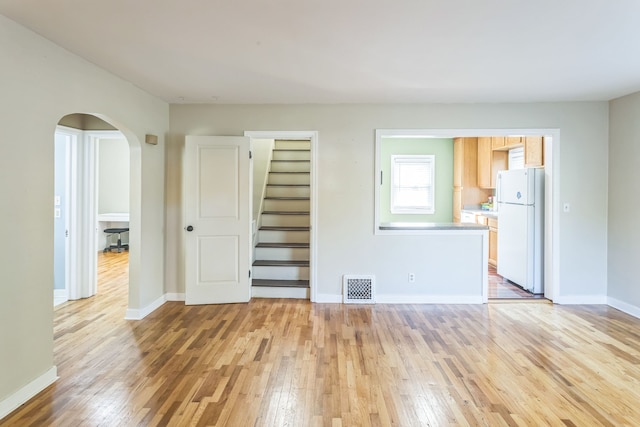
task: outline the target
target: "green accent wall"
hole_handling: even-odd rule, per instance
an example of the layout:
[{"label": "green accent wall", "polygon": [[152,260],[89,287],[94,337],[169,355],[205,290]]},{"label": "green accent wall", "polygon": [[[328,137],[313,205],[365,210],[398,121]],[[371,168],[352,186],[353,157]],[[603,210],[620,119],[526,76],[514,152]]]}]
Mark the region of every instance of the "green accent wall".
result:
[{"label": "green accent wall", "polygon": [[[453,221],[453,192],[453,139],[449,138],[382,138],[380,153],[381,168],[383,175],[383,184],[380,190],[380,219],[381,223],[394,222],[431,222],[444,223]],[[435,155],[435,213],[426,215],[420,214],[392,214],[390,210],[391,193],[390,189],[391,173],[391,156],[396,154],[411,155]]]}]

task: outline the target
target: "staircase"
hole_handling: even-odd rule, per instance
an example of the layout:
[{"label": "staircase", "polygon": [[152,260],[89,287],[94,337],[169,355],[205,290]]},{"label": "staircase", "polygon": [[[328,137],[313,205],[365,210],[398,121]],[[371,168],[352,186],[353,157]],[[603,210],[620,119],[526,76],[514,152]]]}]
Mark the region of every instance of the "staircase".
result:
[{"label": "staircase", "polygon": [[309,298],[310,184],[310,141],[276,140],[274,146],[261,217],[261,224],[258,234],[258,241],[255,247],[255,259],[253,266],[252,295],[256,297],[289,298]]}]

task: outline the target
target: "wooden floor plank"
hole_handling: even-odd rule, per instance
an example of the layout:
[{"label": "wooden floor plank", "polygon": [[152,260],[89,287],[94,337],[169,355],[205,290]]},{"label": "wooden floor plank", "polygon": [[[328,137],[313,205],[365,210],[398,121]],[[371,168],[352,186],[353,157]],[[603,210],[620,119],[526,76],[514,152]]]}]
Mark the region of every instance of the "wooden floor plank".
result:
[{"label": "wooden floor plank", "polygon": [[640,320],[606,306],[562,306],[547,304],[450,305],[366,305],[314,304],[303,300],[255,299],[247,304],[187,306],[179,302],[168,302],[141,321],[124,321],[128,288],[127,253],[100,254],[98,296],[57,306],[53,328],[54,356],[60,379],[3,420],[0,426],[190,426],[194,425],[263,426],[409,426],[413,425],[462,426],[527,426],[531,425],[594,426],[640,425]]}]

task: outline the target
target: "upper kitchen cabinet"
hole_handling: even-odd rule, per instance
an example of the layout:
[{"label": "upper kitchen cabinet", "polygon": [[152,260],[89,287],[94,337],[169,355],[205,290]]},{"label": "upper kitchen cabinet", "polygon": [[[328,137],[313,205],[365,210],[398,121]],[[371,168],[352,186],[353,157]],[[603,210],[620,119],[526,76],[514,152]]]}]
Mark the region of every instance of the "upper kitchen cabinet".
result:
[{"label": "upper kitchen cabinet", "polygon": [[505,137],[491,137],[492,147],[493,151],[494,150],[504,149],[505,145]]},{"label": "upper kitchen cabinet", "polygon": [[470,205],[477,206],[486,201],[490,193],[483,189],[479,188],[477,180],[478,176],[477,170],[478,162],[478,138],[465,138],[454,138],[454,177],[453,181],[454,185],[453,192],[453,218],[454,222],[460,222],[461,216],[461,210]]},{"label": "upper kitchen cabinet", "polygon": [[525,139],[525,167],[539,167],[544,165],[544,148],[543,137],[539,136],[526,136]]},{"label": "upper kitchen cabinet", "polygon": [[523,139],[525,138],[521,137],[520,137],[509,136],[505,137],[505,148],[509,149],[514,148],[521,146],[524,142]]},{"label": "upper kitchen cabinet", "polygon": [[498,171],[507,169],[508,152],[504,151],[493,150],[493,141],[496,137],[478,137],[477,168],[477,179],[478,187],[486,189],[494,189],[496,186],[497,175]]},{"label": "upper kitchen cabinet", "polygon": [[[491,147],[494,153],[494,155],[499,152],[507,152],[512,149],[522,147],[524,148],[524,161],[525,167],[540,167],[544,165],[543,148],[543,136],[528,136],[524,137],[514,136],[507,136],[505,137],[491,137]],[[485,187],[488,188],[495,188],[493,187]]]}]

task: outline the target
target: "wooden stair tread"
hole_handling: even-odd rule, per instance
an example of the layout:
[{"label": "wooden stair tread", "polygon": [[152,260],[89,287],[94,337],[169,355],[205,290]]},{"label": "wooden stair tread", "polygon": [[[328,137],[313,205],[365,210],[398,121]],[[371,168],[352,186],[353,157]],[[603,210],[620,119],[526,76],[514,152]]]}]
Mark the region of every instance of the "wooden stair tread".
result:
[{"label": "wooden stair tread", "polygon": [[309,174],[311,173],[307,171],[307,172],[300,171],[298,172],[278,171],[271,171],[268,173],[273,174]]},{"label": "wooden stair tread", "polygon": [[256,245],[257,248],[308,248],[311,246],[307,243],[279,243],[261,242]]},{"label": "wooden stair tread", "polygon": [[260,230],[281,231],[309,231],[311,227],[305,226],[301,227],[289,226],[262,226],[261,225]]},{"label": "wooden stair tread", "polygon": [[268,200],[310,200],[310,198],[308,197],[288,197],[282,196],[284,197],[277,197],[279,196],[273,197],[274,196],[270,197],[266,197],[263,199]]},{"label": "wooden stair tread", "polygon": [[310,211],[263,211],[263,216],[264,214],[271,215],[310,215]]},{"label": "wooden stair tread", "polygon": [[309,267],[309,261],[291,260],[255,260],[252,266],[271,266],[294,267]]},{"label": "wooden stair tread", "polygon": [[263,279],[252,279],[252,286],[271,287],[276,287],[299,288],[309,288],[309,280],[285,280]]},{"label": "wooden stair tread", "polygon": [[310,187],[310,185],[308,184],[267,184],[267,187]]}]

